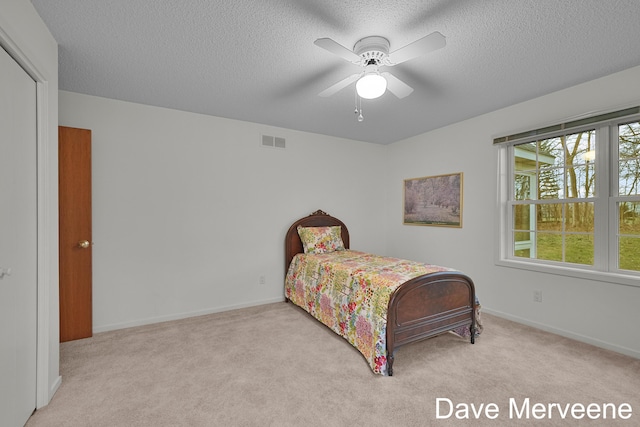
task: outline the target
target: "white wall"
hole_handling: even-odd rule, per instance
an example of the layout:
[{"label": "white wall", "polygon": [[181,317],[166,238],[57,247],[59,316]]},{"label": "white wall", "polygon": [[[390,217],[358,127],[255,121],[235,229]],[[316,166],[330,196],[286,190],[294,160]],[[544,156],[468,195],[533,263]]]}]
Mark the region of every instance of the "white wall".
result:
[{"label": "white wall", "polygon": [[[497,213],[497,151],[492,145],[493,138],[559,122],[578,115],[640,104],[640,93],[636,90],[640,76],[640,66],[631,69],[446,127],[393,144],[389,147],[388,162],[390,173],[387,183],[389,206],[388,210],[387,251],[393,255],[455,267],[468,273],[474,280],[480,300],[486,311],[640,358],[640,335],[638,331],[640,288],[610,283],[519,270],[496,266],[494,256],[498,238],[494,219]],[[464,172],[463,225],[462,229],[402,225],[402,195],[404,179],[455,172]],[[533,289],[543,290],[543,303],[533,303]]]},{"label": "white wall", "polygon": [[[384,191],[384,147],[377,145],[173,110],[60,91],[60,125],[92,129],[94,271],[93,276],[94,332],[240,307],[283,300],[284,235],[292,221],[320,209],[345,221],[350,230],[352,248],[381,253],[385,250],[385,241],[379,229],[386,215],[381,195]],[[260,144],[260,133],[286,138],[287,149],[264,148]],[[266,285],[259,284],[259,276],[266,276]]]},{"label": "white wall", "polygon": [[[640,78],[638,67],[386,146],[376,145],[60,91],[60,124],[93,130],[94,270],[94,329],[100,331],[280,300],[282,296],[284,234],[290,222],[319,208],[344,220],[352,231],[352,248],[451,266],[465,271],[474,279],[481,302],[486,311],[640,358],[640,336],[635,329],[640,288],[512,269],[494,265],[497,157],[492,138],[544,125],[589,112],[607,110],[640,103],[640,96],[629,90]],[[403,179],[463,171],[464,177],[463,228],[402,226],[402,193]],[[287,150],[265,149],[258,144],[261,132],[287,138]],[[533,289],[543,290],[544,303],[533,303]],[[257,284],[261,274],[266,277],[266,285]]]},{"label": "white wall", "polygon": [[1,0],[0,5],[0,43],[37,83],[37,119],[38,145],[37,149],[38,187],[38,299],[37,384],[36,406],[41,407],[48,403],[60,384],[59,365],[58,255],[57,150],[58,94],[58,69],[57,44],[33,7],[29,0]]}]

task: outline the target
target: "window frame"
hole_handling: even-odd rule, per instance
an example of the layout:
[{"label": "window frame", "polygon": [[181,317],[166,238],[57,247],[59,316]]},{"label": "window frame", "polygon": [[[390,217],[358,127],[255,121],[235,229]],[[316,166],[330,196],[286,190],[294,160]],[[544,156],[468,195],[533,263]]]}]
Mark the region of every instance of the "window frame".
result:
[{"label": "window frame", "polygon": [[[623,285],[640,287],[640,271],[621,270],[617,268],[618,258],[618,232],[619,228],[617,206],[618,202],[640,202],[640,195],[630,196],[618,196],[618,125],[640,120],[640,106],[630,109],[588,117],[565,124],[550,126],[541,129],[495,139],[494,144],[497,149],[497,204],[496,227],[498,234],[495,256],[496,265],[572,277],[609,282]],[[516,145],[595,129],[596,145],[595,169],[596,173],[594,197],[570,200],[594,202],[594,260],[593,265],[576,264],[519,257],[515,257],[513,225],[513,206],[520,203],[514,198],[514,158]],[[561,203],[568,203],[565,196]]]}]

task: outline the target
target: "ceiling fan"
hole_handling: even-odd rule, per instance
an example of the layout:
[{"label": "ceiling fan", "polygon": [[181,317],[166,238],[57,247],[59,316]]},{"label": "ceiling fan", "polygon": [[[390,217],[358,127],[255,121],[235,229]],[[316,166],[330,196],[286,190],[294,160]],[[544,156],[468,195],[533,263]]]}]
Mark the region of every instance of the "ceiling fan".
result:
[{"label": "ceiling fan", "polygon": [[372,99],[382,96],[387,89],[397,97],[401,99],[414,92],[412,88],[389,72],[380,72],[379,67],[384,66],[394,66],[444,47],[447,43],[445,38],[440,32],[434,32],[428,35],[390,53],[389,54],[390,43],[386,38],[379,36],[371,36],[363,38],[355,43],[352,51],[329,38],[322,38],[315,40],[314,44],[346,60],[362,67],[360,72],[351,75],[319,93],[320,97],[328,97],[347,87],[352,83],[356,81],[356,91],[361,98]]}]

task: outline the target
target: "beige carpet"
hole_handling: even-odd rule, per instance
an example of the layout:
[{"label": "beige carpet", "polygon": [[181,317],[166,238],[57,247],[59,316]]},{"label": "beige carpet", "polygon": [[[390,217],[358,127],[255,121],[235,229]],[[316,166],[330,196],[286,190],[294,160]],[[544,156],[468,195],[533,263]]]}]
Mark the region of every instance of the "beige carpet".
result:
[{"label": "beige carpet", "polygon": [[[306,426],[445,426],[554,425],[640,426],[640,361],[485,314],[483,335],[472,345],[450,333],[401,348],[396,352],[393,377],[382,377],[373,374],[362,356],[344,340],[291,304],[278,303],[194,318],[98,334],[93,338],[66,343],[61,346],[61,371],[63,383],[50,404],[33,415],[26,426]],[[630,403],[633,413],[629,420],[573,420],[570,414],[563,420],[556,410],[541,420],[510,417],[508,404],[512,398],[520,411],[527,397],[531,407],[536,403],[583,404]],[[449,419],[436,419],[436,398],[449,398],[456,405],[494,403],[499,410],[497,418],[491,419],[483,415],[477,421],[469,408],[470,420],[458,420],[454,412]],[[449,412],[447,404],[442,404],[441,416]]]}]

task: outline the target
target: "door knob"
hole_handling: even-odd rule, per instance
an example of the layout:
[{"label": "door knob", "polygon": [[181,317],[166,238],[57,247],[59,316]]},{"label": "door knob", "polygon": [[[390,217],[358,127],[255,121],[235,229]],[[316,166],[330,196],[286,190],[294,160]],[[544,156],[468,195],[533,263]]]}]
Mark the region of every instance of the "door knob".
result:
[{"label": "door knob", "polygon": [[85,249],[89,247],[90,246],[90,242],[86,240],[84,240],[79,242],[78,241],[78,246],[81,248]]}]

